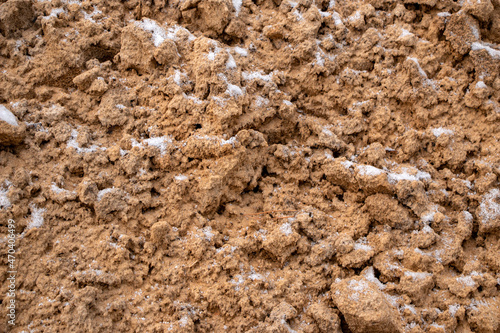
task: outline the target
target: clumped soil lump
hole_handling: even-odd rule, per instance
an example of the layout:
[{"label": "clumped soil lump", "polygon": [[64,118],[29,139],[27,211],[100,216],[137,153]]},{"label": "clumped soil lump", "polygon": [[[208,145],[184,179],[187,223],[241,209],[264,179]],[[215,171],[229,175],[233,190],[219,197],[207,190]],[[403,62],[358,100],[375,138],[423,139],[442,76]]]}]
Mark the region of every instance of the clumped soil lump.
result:
[{"label": "clumped soil lump", "polygon": [[[362,1],[318,0],[86,0],[0,0],[0,165],[1,331],[22,332],[441,332],[500,332],[500,0],[366,0]],[[9,279],[7,254],[10,219],[16,224],[16,325],[7,325]]]}]

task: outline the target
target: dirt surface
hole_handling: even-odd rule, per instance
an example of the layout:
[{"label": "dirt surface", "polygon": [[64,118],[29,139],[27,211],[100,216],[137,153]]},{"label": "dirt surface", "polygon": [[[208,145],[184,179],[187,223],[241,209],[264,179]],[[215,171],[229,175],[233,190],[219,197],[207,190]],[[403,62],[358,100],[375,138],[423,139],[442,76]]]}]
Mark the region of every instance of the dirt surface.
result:
[{"label": "dirt surface", "polygon": [[[1,331],[27,332],[500,332],[500,0],[367,0],[363,1],[135,0],[56,1],[0,0],[0,159]],[[9,226],[15,226],[15,325],[7,324],[9,309]]]}]

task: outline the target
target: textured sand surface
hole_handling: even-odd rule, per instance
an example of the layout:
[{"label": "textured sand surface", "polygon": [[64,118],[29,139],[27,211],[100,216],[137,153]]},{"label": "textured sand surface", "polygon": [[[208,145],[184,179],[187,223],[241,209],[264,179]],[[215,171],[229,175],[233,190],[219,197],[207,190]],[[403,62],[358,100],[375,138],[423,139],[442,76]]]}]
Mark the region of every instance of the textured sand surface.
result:
[{"label": "textured sand surface", "polygon": [[[362,1],[284,0],[128,0],[56,1],[0,0],[0,317],[0,331],[25,332],[301,332],[500,332],[500,0],[366,0]],[[16,324],[8,325],[8,219],[16,221]]]}]

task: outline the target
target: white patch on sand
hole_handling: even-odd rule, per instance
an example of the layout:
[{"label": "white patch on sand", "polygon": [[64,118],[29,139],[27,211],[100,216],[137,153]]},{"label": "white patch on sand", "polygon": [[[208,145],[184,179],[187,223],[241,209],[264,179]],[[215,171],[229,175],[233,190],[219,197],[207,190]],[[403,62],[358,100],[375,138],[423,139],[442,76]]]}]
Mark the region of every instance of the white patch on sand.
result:
[{"label": "white patch on sand", "polygon": [[0,189],[0,209],[5,209],[11,207],[11,203],[7,195],[9,191],[10,187],[10,183],[7,183],[7,187],[5,189],[3,185]]},{"label": "white patch on sand", "polygon": [[172,138],[169,136],[163,136],[161,137],[152,137],[144,140],[142,141],[150,146],[151,146],[159,148],[160,150],[161,155],[164,155],[168,147],[168,146],[172,144]]},{"label": "white patch on sand", "polygon": [[368,176],[372,176],[374,177],[385,173],[385,171],[381,169],[368,165],[357,165],[356,167],[358,170],[358,174],[364,176],[364,175]]},{"label": "white patch on sand", "polygon": [[375,277],[373,265],[369,267],[364,271],[363,276],[369,281],[377,285],[377,286],[380,290],[384,290],[386,287],[386,285],[382,283],[379,279]]},{"label": "white patch on sand", "polygon": [[101,201],[105,194],[109,193],[115,190],[115,187],[111,187],[113,188],[107,188],[99,191],[97,196],[97,200],[100,201]]},{"label": "white patch on sand", "polygon": [[482,219],[482,223],[487,223],[492,220],[496,219],[500,217],[500,203],[496,200],[499,200],[500,196],[500,191],[498,188],[494,188],[484,195],[479,208],[479,215]]},{"label": "white patch on sand", "polygon": [[18,126],[17,118],[16,117],[11,111],[7,109],[4,105],[0,104],[0,120],[3,121],[4,121],[13,126]]},{"label": "white patch on sand", "polygon": [[238,16],[241,8],[242,2],[242,0],[232,0],[233,6],[236,12],[236,16]]},{"label": "white patch on sand", "polygon": [[36,205],[32,204],[31,206],[30,204],[31,214],[31,218],[29,223],[28,224],[27,229],[38,228],[42,226],[44,222],[44,216],[43,216],[46,211],[46,209],[41,208],[37,208]]},{"label": "white patch on sand", "polygon": [[188,179],[188,177],[184,175],[181,174],[174,177],[174,179],[178,181],[184,181]]},{"label": "white patch on sand", "polygon": [[292,227],[291,229],[291,224],[287,222],[281,225],[280,228],[281,233],[287,236],[291,235],[293,232]]},{"label": "white patch on sand", "polygon": [[432,274],[427,272],[421,272],[405,271],[404,275],[407,276],[411,277],[414,280],[421,280],[427,277],[432,276]]},{"label": "white patch on sand", "polygon": [[146,31],[151,33],[152,34],[152,38],[153,44],[157,47],[161,45],[166,38],[167,40],[167,35],[165,29],[162,27],[155,21],[148,18],[145,18],[141,21],[136,21],[135,24],[139,27]]},{"label": "white patch on sand", "polygon": [[249,81],[257,79],[267,82],[271,82],[274,74],[274,72],[272,72],[268,74],[263,74],[260,72],[247,72],[245,71],[241,73],[244,80]]},{"label": "white patch on sand", "polygon": [[454,131],[452,130],[441,127],[437,128],[435,128],[431,130],[434,136],[437,137],[438,137],[444,134],[449,135],[451,135],[450,136],[454,134]]},{"label": "white patch on sand", "polygon": [[473,42],[471,46],[472,50],[479,50],[483,49],[486,50],[493,59],[500,59],[500,50],[497,50],[484,43],[478,42]]},{"label": "white patch on sand", "polygon": [[388,180],[391,184],[395,184],[399,182],[400,181],[406,180],[411,181],[415,181],[430,180],[431,178],[430,174],[429,173],[420,171],[414,168],[408,168],[404,167],[406,168],[401,168],[401,172],[397,173],[392,172],[388,174]]},{"label": "white patch on sand", "polygon": [[79,147],[79,145],[77,141],[78,136],[78,132],[76,129],[72,129],[71,136],[67,143],[67,147],[71,147],[75,149],[77,153],[85,153],[94,152],[98,150],[98,149],[105,150],[107,149],[105,148],[101,148],[97,145],[93,145],[88,148],[83,148]]}]

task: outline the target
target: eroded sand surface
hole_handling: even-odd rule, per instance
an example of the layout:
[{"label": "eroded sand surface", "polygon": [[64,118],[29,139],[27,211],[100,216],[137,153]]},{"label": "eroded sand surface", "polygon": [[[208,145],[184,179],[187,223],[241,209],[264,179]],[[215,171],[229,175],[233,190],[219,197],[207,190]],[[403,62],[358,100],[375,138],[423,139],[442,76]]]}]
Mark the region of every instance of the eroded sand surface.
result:
[{"label": "eroded sand surface", "polygon": [[[0,217],[2,329],[25,332],[500,332],[500,75],[500,0],[435,0],[297,1],[201,0],[57,1],[0,0]],[[16,326],[7,326],[7,219],[15,220],[17,234]]]}]

